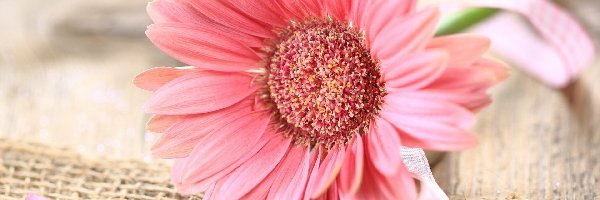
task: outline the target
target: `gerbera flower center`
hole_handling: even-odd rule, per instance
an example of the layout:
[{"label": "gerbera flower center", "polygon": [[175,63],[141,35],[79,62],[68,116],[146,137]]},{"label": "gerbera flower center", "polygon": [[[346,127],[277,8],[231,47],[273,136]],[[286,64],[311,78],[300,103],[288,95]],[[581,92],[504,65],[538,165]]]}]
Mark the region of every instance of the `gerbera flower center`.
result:
[{"label": "gerbera flower center", "polygon": [[371,57],[364,38],[358,30],[347,23],[330,19],[310,19],[300,23],[294,23],[281,31],[279,39],[268,52],[270,56],[267,61],[266,72],[266,94],[279,124],[286,135],[293,138],[297,144],[314,145],[319,143],[328,148],[338,144],[346,144],[354,134],[362,134],[366,132],[372,119],[379,111],[385,91],[381,80],[378,62]]}]

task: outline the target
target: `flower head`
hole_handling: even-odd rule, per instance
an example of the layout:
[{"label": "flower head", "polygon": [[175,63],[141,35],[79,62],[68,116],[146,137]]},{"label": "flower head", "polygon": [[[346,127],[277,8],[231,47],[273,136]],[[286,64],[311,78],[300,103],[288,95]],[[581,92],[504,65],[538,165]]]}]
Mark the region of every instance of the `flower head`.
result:
[{"label": "flower head", "polygon": [[400,148],[404,146],[441,150],[459,150],[476,144],[476,139],[465,130],[472,124],[473,114],[491,102],[485,91],[506,76],[502,64],[481,57],[490,44],[487,39],[469,34],[434,38],[434,31],[439,15],[435,8],[416,12],[414,0],[395,1],[343,0],[210,1],[206,0],[157,0],[148,5],[149,13],[155,23],[148,28],[147,34],[154,44],[173,57],[194,67],[179,68],[159,67],[144,72],[134,79],[137,86],[155,92],[144,108],[155,115],[147,125],[150,131],[163,133],[151,151],[156,157],[176,159],[173,169],[173,180],[181,192],[188,194],[204,192],[208,199],[307,199],[312,198],[413,199],[417,197],[415,181],[403,163]]}]

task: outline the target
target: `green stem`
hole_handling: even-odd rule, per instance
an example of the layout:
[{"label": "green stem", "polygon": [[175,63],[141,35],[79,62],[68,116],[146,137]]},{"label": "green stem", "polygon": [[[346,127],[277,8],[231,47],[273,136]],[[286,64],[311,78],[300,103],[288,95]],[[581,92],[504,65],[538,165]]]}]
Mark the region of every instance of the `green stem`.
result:
[{"label": "green stem", "polygon": [[493,8],[471,8],[458,13],[452,15],[442,20],[440,26],[437,31],[436,36],[440,36],[454,34],[459,33],[468,29],[475,25],[488,19],[496,14],[501,10]]}]

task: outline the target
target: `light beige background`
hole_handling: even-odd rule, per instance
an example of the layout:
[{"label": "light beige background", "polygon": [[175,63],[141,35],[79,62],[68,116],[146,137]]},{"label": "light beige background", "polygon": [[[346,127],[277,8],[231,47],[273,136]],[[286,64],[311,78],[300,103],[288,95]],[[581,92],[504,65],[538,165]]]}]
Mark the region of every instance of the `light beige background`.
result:
[{"label": "light beige background", "polygon": [[[0,136],[20,140],[30,140],[74,148],[87,155],[100,155],[118,158],[148,159],[148,147],[155,136],[145,132],[144,127],[147,116],[142,113],[141,106],[149,94],[132,86],[131,80],[136,74],[152,66],[174,66],[181,65],[156,49],[145,37],[143,32],[150,22],[145,13],[146,0],[88,0],[84,1],[62,0],[0,0]],[[461,153],[448,154],[435,169],[435,174],[444,189],[455,199],[502,199],[509,197],[536,199],[600,199],[600,130],[597,124],[600,123],[600,65],[596,64],[586,71],[581,81],[566,93],[550,90],[517,71],[513,71],[513,76],[493,92],[497,101],[482,113],[474,130],[480,135],[481,145],[477,148]],[[569,7],[585,20],[596,38],[600,38],[599,3],[594,0],[580,0],[569,3]],[[424,5],[440,1],[426,0]]]}]

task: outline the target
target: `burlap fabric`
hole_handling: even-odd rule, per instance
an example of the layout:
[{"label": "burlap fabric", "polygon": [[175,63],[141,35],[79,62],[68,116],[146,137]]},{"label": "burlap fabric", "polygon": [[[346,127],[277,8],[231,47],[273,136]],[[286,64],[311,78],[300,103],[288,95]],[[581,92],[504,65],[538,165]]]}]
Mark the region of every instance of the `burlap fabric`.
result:
[{"label": "burlap fabric", "polygon": [[[74,151],[69,149],[52,147],[40,144],[0,139],[0,200],[11,199],[21,199],[29,193],[34,193],[51,199],[62,200],[89,199],[159,199],[168,200],[177,199],[200,200],[201,196],[184,197],[177,194],[173,186],[170,182],[169,166],[163,163],[148,163],[138,160],[117,160],[85,158]],[[408,168],[415,176],[441,195],[445,196],[436,184],[429,167],[425,154],[422,149],[403,148],[402,153],[404,161]]]},{"label": "burlap fabric", "polygon": [[63,199],[67,200],[76,199],[163,199],[167,200],[176,199],[201,199],[201,196],[183,197],[177,194],[173,186],[170,182],[169,169],[168,165],[159,163],[148,163],[138,160],[122,160],[90,159],[83,157],[72,150],[49,147],[45,145],[0,139],[0,199],[4,200],[15,199],[22,199],[27,193],[35,193],[50,199]]}]

